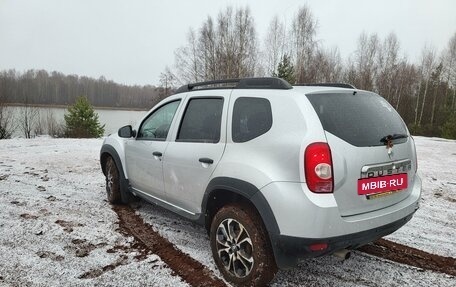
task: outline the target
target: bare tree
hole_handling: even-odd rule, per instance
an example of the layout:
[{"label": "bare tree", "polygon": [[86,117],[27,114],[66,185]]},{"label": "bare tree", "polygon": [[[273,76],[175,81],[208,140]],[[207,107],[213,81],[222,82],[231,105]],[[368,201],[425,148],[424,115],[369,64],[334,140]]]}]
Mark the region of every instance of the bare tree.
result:
[{"label": "bare tree", "polygon": [[237,77],[254,76],[255,69],[257,62],[257,37],[255,28],[254,21],[249,8],[242,9],[238,9],[235,14],[235,32],[237,36],[237,41],[236,42],[238,46],[237,61],[236,60],[238,72]]},{"label": "bare tree", "polygon": [[426,100],[428,93],[429,84],[431,80],[432,71],[435,67],[436,53],[434,47],[425,46],[422,52],[421,61],[421,78],[424,82],[424,86],[423,99],[422,97],[420,112],[418,118],[418,113],[419,97],[417,100],[415,111],[415,124],[419,126],[421,125],[425,106],[426,104]]},{"label": "bare tree", "polygon": [[400,45],[396,35],[394,33],[390,33],[380,46],[377,51],[376,56],[377,74],[375,78],[375,87],[376,91],[384,97],[390,102],[395,101],[401,88],[400,81],[398,77],[399,65],[399,49]]},{"label": "bare tree", "polygon": [[32,131],[35,136],[47,134],[46,127],[46,123],[45,119],[38,108],[37,109],[37,113],[36,117],[35,122],[32,128]]},{"label": "bare tree", "polygon": [[13,123],[14,123],[12,110],[6,106],[7,101],[7,97],[11,92],[12,88],[12,81],[9,80],[10,77],[15,77],[15,73],[11,70],[7,72],[1,72],[0,75],[0,139],[6,139],[11,137],[13,130]]},{"label": "bare tree", "polygon": [[440,80],[442,72],[443,65],[441,62],[434,70],[431,75],[431,80],[433,91],[431,114],[430,122],[431,126],[433,126],[435,117],[435,112],[436,108],[437,100],[439,96]]},{"label": "bare tree", "polygon": [[48,109],[46,113],[45,118],[47,134],[53,137],[63,137],[65,133],[65,124],[62,122],[59,123],[56,119],[54,113],[51,109]]},{"label": "bare tree", "polygon": [[169,68],[170,67],[166,67],[164,73],[163,71],[160,75],[160,84],[162,88],[163,86],[163,95],[160,95],[159,100],[163,99],[172,94],[172,91],[176,88],[177,84],[177,80],[175,75],[173,74]]},{"label": "bare tree", "polygon": [[285,52],[285,27],[276,14],[272,20],[269,25],[268,32],[264,41],[264,45],[265,49],[264,53],[266,72],[268,75],[272,75],[276,73],[276,70],[281,59]]},{"label": "bare tree", "polygon": [[206,80],[254,76],[257,65],[257,38],[253,18],[248,8],[238,9],[234,11],[230,6],[225,10],[220,12],[215,22],[209,15],[197,34],[192,28],[189,33],[187,44],[183,47],[179,48],[175,53],[175,65],[177,81],[182,84],[185,83]]},{"label": "bare tree", "polygon": [[[442,75],[445,80],[448,84],[445,91],[445,98],[451,97],[450,103],[450,109],[456,111],[456,34],[455,32],[449,41],[447,48],[443,51],[442,56],[443,68]],[[450,89],[454,90],[450,96]]]},{"label": "bare tree", "polygon": [[350,68],[350,73],[351,73],[349,77],[351,81],[357,87],[368,90],[373,90],[376,73],[377,72],[376,57],[380,45],[378,36],[375,33],[369,36],[365,33],[362,33],[359,38],[358,41],[357,49],[354,54],[349,60],[352,64]]},{"label": "bare tree", "polygon": [[414,115],[414,102],[417,97],[419,90],[418,71],[414,65],[410,63],[404,58],[398,65],[397,73],[394,80],[395,91],[394,100],[390,101],[390,102],[396,109],[401,115],[404,120],[408,123],[413,123]]},{"label": "bare tree", "polygon": [[[401,104],[401,100],[404,95],[411,98],[418,93],[419,85],[417,78],[417,71],[414,65],[410,64],[404,58],[398,65],[397,71],[394,79],[396,84],[395,101],[395,106],[396,110],[400,110]],[[404,110],[403,114],[409,113]]]},{"label": "bare tree", "polygon": [[189,82],[196,82],[202,80],[202,74],[200,60],[200,56],[198,52],[198,41],[197,36],[194,30],[190,29],[188,33],[187,40],[187,45],[176,50],[175,53],[175,58],[178,76],[182,83]]},{"label": "bare tree", "polygon": [[32,133],[34,130],[36,126],[39,119],[39,110],[35,107],[26,104],[20,108],[18,123],[20,129],[25,137],[26,138],[31,138],[33,134]]},{"label": "bare tree", "polygon": [[257,57],[257,38],[254,25],[254,21],[249,8],[239,9],[234,13],[232,8],[228,7],[224,12],[220,12],[217,21],[217,32],[218,36],[217,51],[217,59],[220,64],[220,73],[219,78],[232,78],[253,76],[255,72]]},{"label": "bare tree", "polygon": [[303,6],[298,11],[292,22],[291,32],[289,38],[291,54],[295,64],[297,83],[314,82],[315,75],[310,73],[308,68],[314,56],[317,45],[317,43],[315,39],[317,26],[317,22],[308,6]]},{"label": "bare tree", "polygon": [[207,17],[209,18],[203,24],[200,30],[200,38],[198,43],[200,52],[200,57],[203,62],[204,75],[204,79],[211,80],[216,80],[219,74],[219,64],[217,57],[218,48],[219,50],[217,39],[217,31],[215,30],[214,23],[211,17]]},{"label": "bare tree", "polygon": [[313,59],[314,66],[309,67],[313,69],[314,79],[315,82],[342,82],[342,67],[340,54],[338,49],[339,48],[335,47],[329,50],[321,49],[317,49]]},{"label": "bare tree", "polygon": [[3,103],[1,99],[0,100],[0,139],[7,139],[11,137],[15,128],[14,123],[14,117],[13,110],[11,109]]},{"label": "bare tree", "polygon": [[25,73],[19,78],[19,82],[22,87],[22,92],[20,95],[24,103],[20,110],[17,121],[20,129],[25,137],[26,138],[31,138],[33,131],[39,119],[39,112],[37,108],[33,107],[30,103],[31,99],[34,99],[37,93],[35,78],[37,73],[33,69]]}]

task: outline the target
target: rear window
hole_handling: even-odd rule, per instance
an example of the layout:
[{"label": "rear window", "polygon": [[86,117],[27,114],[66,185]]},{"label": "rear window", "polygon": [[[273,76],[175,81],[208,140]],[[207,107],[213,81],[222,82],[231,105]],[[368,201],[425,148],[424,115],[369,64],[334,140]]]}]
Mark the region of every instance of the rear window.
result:
[{"label": "rear window", "polygon": [[[385,144],[380,140],[385,136],[397,134],[408,134],[405,125],[396,110],[384,99],[378,95],[371,93],[361,93],[359,92],[354,95],[350,93],[318,94],[308,94],[307,96],[316,111],[325,130],[351,144],[358,147],[379,146]],[[395,143],[401,143],[406,141],[406,138],[394,140]]]},{"label": "rear window", "polygon": [[194,98],[189,101],[181,123],[180,129],[177,137],[177,141],[188,142],[216,143],[220,141],[221,120],[223,105],[223,98]]}]

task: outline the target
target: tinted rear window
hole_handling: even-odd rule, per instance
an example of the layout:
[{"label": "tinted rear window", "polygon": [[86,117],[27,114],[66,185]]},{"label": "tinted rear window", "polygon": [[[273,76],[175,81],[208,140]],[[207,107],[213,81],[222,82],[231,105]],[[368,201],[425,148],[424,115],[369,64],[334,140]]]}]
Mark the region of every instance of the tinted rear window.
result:
[{"label": "tinted rear window", "polygon": [[217,143],[220,139],[221,120],[223,105],[223,98],[195,98],[190,100],[188,104],[182,120],[180,129],[177,137],[177,141],[192,142]]},{"label": "tinted rear window", "polygon": [[[358,93],[354,94],[350,93],[321,94],[309,94],[307,96],[316,111],[325,130],[347,142],[353,145],[361,147],[372,146],[379,146],[385,144],[379,140],[388,135],[401,134],[407,134],[406,128],[398,113],[395,110],[384,98],[372,93]],[[395,143],[405,142],[407,139],[397,139]]]}]

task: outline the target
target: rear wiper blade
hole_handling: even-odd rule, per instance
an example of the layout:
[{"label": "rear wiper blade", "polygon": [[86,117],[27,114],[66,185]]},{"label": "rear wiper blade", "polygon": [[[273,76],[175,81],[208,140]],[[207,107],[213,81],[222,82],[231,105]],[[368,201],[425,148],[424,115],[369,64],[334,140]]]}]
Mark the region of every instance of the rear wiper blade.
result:
[{"label": "rear wiper blade", "polygon": [[409,136],[406,134],[395,134],[391,135],[388,135],[380,139],[380,142],[385,143],[383,144],[387,144],[390,141],[403,138],[407,138]]}]

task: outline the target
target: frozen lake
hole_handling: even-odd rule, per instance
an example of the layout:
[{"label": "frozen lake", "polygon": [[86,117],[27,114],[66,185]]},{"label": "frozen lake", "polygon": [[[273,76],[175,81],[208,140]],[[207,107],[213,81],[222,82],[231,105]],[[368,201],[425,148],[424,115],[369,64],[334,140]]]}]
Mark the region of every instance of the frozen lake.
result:
[{"label": "frozen lake", "polygon": [[[105,135],[117,132],[119,128],[125,125],[130,125],[134,126],[146,115],[147,111],[127,110],[100,109],[94,108],[99,117],[99,121],[102,125],[105,124]],[[54,119],[56,123],[63,124],[64,122],[64,116],[68,109],[61,107],[33,107],[33,113],[36,113],[35,121],[42,129],[42,133],[48,134],[48,128],[50,119]],[[13,137],[24,137],[24,134],[20,127],[20,123],[24,118],[24,112],[25,108],[20,106],[9,106],[5,108],[14,118],[14,128]],[[32,128],[32,134],[36,134],[35,129]]]}]

